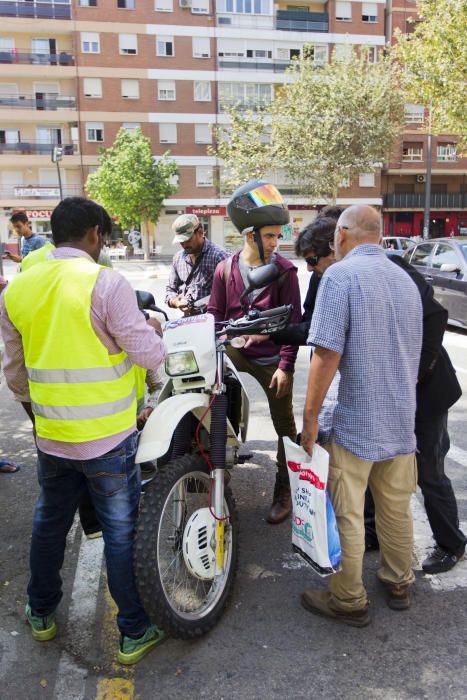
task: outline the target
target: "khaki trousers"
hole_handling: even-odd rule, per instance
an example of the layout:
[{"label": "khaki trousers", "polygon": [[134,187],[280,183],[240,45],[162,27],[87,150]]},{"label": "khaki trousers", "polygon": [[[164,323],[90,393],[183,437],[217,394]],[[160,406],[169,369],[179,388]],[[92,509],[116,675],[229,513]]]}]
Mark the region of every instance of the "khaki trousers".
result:
[{"label": "khaki trousers", "polygon": [[261,386],[267,396],[271,418],[276,432],[279,438],[276,458],[279,477],[288,484],[288,474],[282,437],[286,436],[295,441],[296,431],[292,400],[292,387],[289,394],[283,398],[277,399],[275,395],[277,389],[269,390],[269,385],[277,368],[277,364],[267,365],[260,365],[251,361],[235,348],[227,346],[227,354],[238,371],[247,373],[254,377]]},{"label": "khaki trousers", "polygon": [[411,496],[415,491],[417,482],[415,453],[401,455],[389,460],[378,462],[367,461],[359,458],[331,440],[325,447],[330,454],[330,464],[328,484],[329,493],[334,507],[342,548],[342,570],[329,578],[329,589],[334,607],[347,611],[361,609],[367,604],[367,596],[362,579],[362,567],[365,548],[364,537],[364,501],[366,488],[369,483],[375,503],[376,513],[376,528],[380,546],[380,566],[377,575],[382,582],[390,584],[411,584],[414,580],[412,568],[413,526],[410,504]]}]

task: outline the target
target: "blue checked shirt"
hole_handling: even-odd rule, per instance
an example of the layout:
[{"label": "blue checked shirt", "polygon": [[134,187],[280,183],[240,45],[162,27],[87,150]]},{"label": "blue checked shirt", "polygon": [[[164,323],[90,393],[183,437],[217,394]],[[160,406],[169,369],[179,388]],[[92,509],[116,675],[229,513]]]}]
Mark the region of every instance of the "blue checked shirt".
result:
[{"label": "blue checked shirt", "polygon": [[34,233],[28,238],[23,237],[21,245],[21,256],[24,258],[31,252],[40,248],[47,244],[48,241],[43,237]]},{"label": "blue checked shirt", "polygon": [[362,459],[370,461],[380,461],[413,452],[416,446],[414,433],[416,401],[416,386],[422,339],[422,307],[419,291],[407,273],[388,260],[382,248],[377,245],[365,244],[356,247],[341,261],[327,269],[321,280],[307,342],[342,354],[339,370],[341,375],[332,422],[335,442]]},{"label": "blue checked shirt", "polygon": [[193,267],[190,255],[182,249],[174,256],[167,286],[165,299],[166,303],[179,294],[182,294],[187,300],[190,305],[198,300],[210,295],[211,291],[214,272],[219,262],[229,257],[231,255],[222,248],[205,239],[200,255],[202,256],[188,287],[185,283],[191,273]]}]

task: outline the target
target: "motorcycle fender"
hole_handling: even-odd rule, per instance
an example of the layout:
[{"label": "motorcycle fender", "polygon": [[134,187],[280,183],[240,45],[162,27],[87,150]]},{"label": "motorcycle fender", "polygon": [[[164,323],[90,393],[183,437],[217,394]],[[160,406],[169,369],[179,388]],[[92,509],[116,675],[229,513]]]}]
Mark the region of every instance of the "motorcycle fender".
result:
[{"label": "motorcycle fender", "polygon": [[197,393],[176,395],[165,400],[157,406],[150,416],[140,436],[139,444],[136,456],[136,463],[149,461],[159,458],[167,452],[175,429],[185,414],[199,408],[207,408],[210,399],[208,395]]}]

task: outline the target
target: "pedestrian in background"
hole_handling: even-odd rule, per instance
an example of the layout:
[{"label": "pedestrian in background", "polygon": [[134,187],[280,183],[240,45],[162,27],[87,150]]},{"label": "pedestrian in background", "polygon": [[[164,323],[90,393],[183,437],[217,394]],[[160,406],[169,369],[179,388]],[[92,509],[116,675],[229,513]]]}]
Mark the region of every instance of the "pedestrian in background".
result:
[{"label": "pedestrian in background", "polygon": [[21,254],[17,255],[7,250],[5,254],[14,262],[19,263],[31,252],[38,249],[47,244],[47,240],[43,237],[37,234],[33,233],[29,220],[25,212],[15,212],[10,219],[10,223],[17,234],[21,239],[21,247],[20,245]]},{"label": "pedestrian in background", "polygon": [[310,455],[318,435],[318,417],[325,396],[338,367],[341,375],[331,441],[325,446],[330,456],[328,487],[336,515],[342,545],[342,570],[329,578],[329,591],[307,589],[302,596],[302,604],[308,611],[354,626],[362,627],[370,623],[367,595],[362,580],[362,565],[365,546],[363,515],[365,492],[369,483],[375,500],[378,532],[381,548],[381,559],[378,576],[387,589],[389,607],[395,610],[407,609],[410,604],[409,590],[414,580],[412,569],[413,532],[410,499],[416,488],[415,439],[414,435],[417,376],[422,338],[422,310],[419,292],[410,277],[389,260],[380,245],[381,225],[379,214],[370,207],[354,206],[345,210],[338,220],[333,244],[337,262],[326,270],[320,284],[308,340],[315,348],[310,368],[301,439],[302,446]]},{"label": "pedestrian in background", "polygon": [[147,322],[139,310],[133,288],[118,272],[96,265],[103,242],[103,219],[101,207],[86,199],[77,197],[63,200],[52,213],[51,222],[55,250],[49,251],[48,259],[17,276],[9,285],[0,299],[0,325],[5,345],[4,371],[8,386],[34,421],[38,457],[38,474],[40,493],[35,509],[30,557],[31,572],[26,613],[35,640],[51,640],[56,634],[55,614],[62,595],[60,572],[63,563],[67,534],[73,522],[81,494],[88,486],[103,532],[109,589],[118,607],[117,622],[121,635],[117,658],[122,663],[136,663],[163,638],[163,632],[151,623],[139,599],[133,569],[133,545],[140,493],[140,472],[135,462],[136,444],[136,391],[133,364],[156,370],[166,356],[158,322],[152,319]]},{"label": "pedestrian in background", "polygon": [[195,302],[210,296],[214,272],[219,262],[229,257],[229,253],[206,238],[203,227],[197,216],[193,214],[185,214],[178,217],[172,224],[172,230],[174,234],[173,244],[180,244],[183,248],[173,257],[166,293],[165,302],[169,307],[178,309],[186,315],[191,315]]}]

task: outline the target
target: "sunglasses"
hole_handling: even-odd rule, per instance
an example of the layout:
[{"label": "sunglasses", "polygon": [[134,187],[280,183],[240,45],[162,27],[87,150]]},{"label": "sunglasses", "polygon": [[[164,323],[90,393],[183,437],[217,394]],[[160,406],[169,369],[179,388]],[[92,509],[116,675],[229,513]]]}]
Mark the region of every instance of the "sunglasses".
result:
[{"label": "sunglasses", "polygon": [[316,266],[317,265],[319,261],[321,256],[317,255],[312,255],[314,256],[309,256],[305,258],[305,261],[308,265],[312,266]]}]

